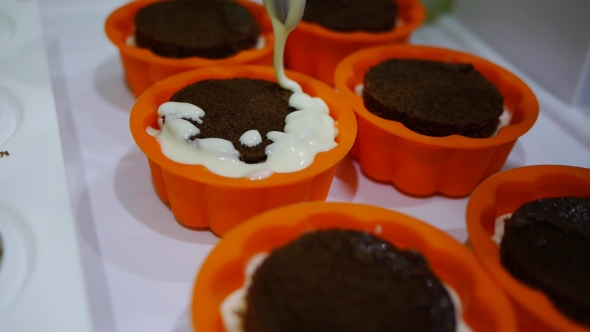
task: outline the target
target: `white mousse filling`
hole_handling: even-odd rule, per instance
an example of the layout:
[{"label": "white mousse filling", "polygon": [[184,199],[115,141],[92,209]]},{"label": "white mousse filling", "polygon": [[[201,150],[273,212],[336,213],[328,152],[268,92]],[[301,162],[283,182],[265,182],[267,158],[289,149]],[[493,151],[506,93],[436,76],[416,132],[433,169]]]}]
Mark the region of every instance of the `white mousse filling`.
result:
[{"label": "white mousse filling", "polygon": [[[244,332],[242,318],[247,308],[246,300],[247,290],[251,284],[252,278],[256,270],[264,261],[268,257],[268,253],[261,253],[252,257],[246,266],[245,273],[245,281],[243,286],[232,293],[223,301],[220,307],[220,313],[226,332]],[[462,303],[458,294],[448,285],[442,282],[450,297],[454,308],[456,323],[456,332],[472,332],[471,328],[466,323],[462,317]]]},{"label": "white mousse filling", "polygon": [[495,221],[494,228],[494,235],[491,237],[494,242],[499,245],[501,242],[504,235],[505,223],[505,221],[511,217],[513,213],[508,213],[498,217]]},{"label": "white mousse filling", "polygon": [[262,139],[261,135],[258,130],[250,130],[246,132],[240,137],[240,142],[241,144],[249,147],[253,147],[261,143]]},{"label": "white mousse filling", "polygon": [[[309,166],[313,161],[317,153],[328,151],[337,146],[335,139],[338,133],[335,121],[330,117],[328,107],[324,101],[301,92],[292,94],[289,100],[289,105],[297,110],[285,117],[284,132],[274,131],[267,133],[266,137],[273,142],[265,148],[267,159],[264,163],[248,164],[239,160],[239,153],[230,141],[218,138],[192,139],[201,132],[199,128],[185,119],[201,124],[206,118],[205,112],[197,106],[187,103],[167,102],[158,107],[158,114],[165,119],[159,122],[160,130],[152,128],[147,128],[147,133],[155,137],[160,144],[163,154],[170,159],[183,164],[203,165],[209,170],[217,175],[234,178],[247,177],[251,179],[263,179],[274,173],[286,173],[299,171]],[[240,140],[241,144],[248,146],[255,146],[263,140],[257,130],[250,130],[243,134]]]},{"label": "white mousse filling", "polygon": [[[513,114],[506,109],[504,109],[502,113],[499,117],[499,121],[494,132],[491,136],[495,136],[499,131],[501,128],[507,126],[510,122]],[[360,84],[355,86],[354,90],[356,94],[362,97],[364,85]]]}]

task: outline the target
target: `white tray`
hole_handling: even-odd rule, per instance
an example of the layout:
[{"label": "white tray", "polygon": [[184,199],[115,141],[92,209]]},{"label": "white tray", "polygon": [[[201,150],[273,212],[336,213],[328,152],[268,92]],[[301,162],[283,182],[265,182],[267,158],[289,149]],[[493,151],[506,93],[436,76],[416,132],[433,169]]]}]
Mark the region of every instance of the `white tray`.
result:
[{"label": "white tray", "polygon": [[[125,1],[89,1],[79,2],[63,0],[42,3],[42,16],[51,75],[62,138],[67,176],[77,229],[93,323],[96,331],[191,331],[189,304],[195,278],[204,259],[218,239],[209,232],[188,230],[177,223],[169,210],[157,197],[152,186],[146,159],[135,145],[128,129],[128,116],[134,100],[124,82],[122,68],[117,50],[105,37],[103,27],[107,15]],[[534,164],[560,164],[590,167],[590,140],[583,128],[588,126],[589,120],[564,105],[524,77],[538,95],[543,109],[534,128],[518,141],[506,164],[505,169]],[[400,211],[421,219],[446,231],[462,242],[466,239],[464,215],[467,199],[453,199],[437,196],[421,199],[404,196],[391,186],[370,181],[362,175],[355,161],[346,158],[340,167],[329,196],[330,201],[346,201],[373,204]],[[453,18],[445,18],[432,26],[423,27],[413,38],[411,42],[440,45],[479,54],[520,74],[517,70],[467,32]]]},{"label": "white tray", "polygon": [[6,151],[10,154],[0,158],[0,236],[3,242],[3,255],[0,268],[0,331],[90,331],[91,325],[76,230],[69,200],[54,102],[43,41],[43,35],[36,1],[3,0],[0,4],[0,151]]}]

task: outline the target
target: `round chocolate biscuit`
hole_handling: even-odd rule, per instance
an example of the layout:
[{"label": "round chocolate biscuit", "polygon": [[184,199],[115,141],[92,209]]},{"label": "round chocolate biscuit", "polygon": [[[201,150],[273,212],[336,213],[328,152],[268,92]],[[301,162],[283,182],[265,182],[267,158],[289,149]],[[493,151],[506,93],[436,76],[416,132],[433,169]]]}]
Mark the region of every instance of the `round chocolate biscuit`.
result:
[{"label": "round chocolate biscuit", "polygon": [[307,233],[284,246],[273,250],[255,272],[246,296],[246,311],[244,315],[244,327],[246,332],[336,331],[341,332],[356,331],[455,331],[455,314],[452,302],[445,288],[432,272],[423,256],[413,250],[400,250],[388,242],[364,232],[332,229]]},{"label": "round chocolate biscuit", "polygon": [[150,49],[153,53],[165,57],[176,58],[199,57],[213,59],[227,58],[243,50],[255,47],[261,30],[258,24],[250,12],[243,6],[233,1],[209,0],[202,0],[198,1],[162,1],[151,4],[139,10],[135,17],[135,38],[137,46]]},{"label": "round chocolate biscuit", "polygon": [[397,6],[394,1],[390,0],[307,0],[304,14],[302,20],[311,23],[316,23],[327,29],[342,32],[353,32],[357,31],[376,32],[383,32],[392,30],[395,26],[397,11]]},{"label": "round chocolate biscuit", "polygon": [[469,64],[451,63],[412,59],[389,59],[370,68],[364,77],[363,102],[368,111],[382,118],[400,122],[410,130],[428,136],[441,137],[456,134],[473,138],[483,138],[491,136],[495,131],[503,110],[503,97],[495,86]]},{"label": "round chocolate biscuit", "polygon": [[579,323],[590,327],[590,198],[574,197],[542,198],[541,199],[524,204],[505,222],[505,229],[500,248],[500,260],[503,266],[516,278],[524,283],[545,293],[561,312]]},{"label": "round chocolate biscuit", "polygon": [[[220,138],[231,141],[236,150],[240,151],[240,160],[249,163],[255,163],[264,162],[267,158],[265,151],[266,146],[272,143],[266,136],[267,132],[276,131],[283,132],[285,125],[285,117],[294,110],[288,102],[292,92],[282,88],[276,83],[258,79],[236,78],[234,79],[214,79],[199,81],[180,90],[173,95],[170,101],[177,102],[191,103],[201,108],[205,113],[201,124],[191,121],[200,131],[199,135],[194,136],[189,139]],[[249,130],[258,130],[262,138],[262,142],[254,147],[249,147],[240,143],[240,137]]]}]

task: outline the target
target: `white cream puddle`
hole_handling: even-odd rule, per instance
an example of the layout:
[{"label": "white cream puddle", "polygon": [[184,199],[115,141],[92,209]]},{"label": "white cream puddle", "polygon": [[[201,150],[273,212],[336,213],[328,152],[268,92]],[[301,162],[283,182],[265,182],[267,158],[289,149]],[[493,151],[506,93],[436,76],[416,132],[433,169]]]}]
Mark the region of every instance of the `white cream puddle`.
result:
[{"label": "white cream puddle", "polygon": [[[202,165],[215,174],[231,178],[247,177],[254,180],[263,179],[275,173],[285,173],[299,171],[309,166],[317,154],[334,148],[337,144],[334,140],[338,133],[335,122],[329,115],[329,110],[326,104],[319,98],[313,98],[303,93],[294,93],[289,100],[289,105],[297,109],[286,117],[285,122],[284,132],[271,131],[265,136],[273,142],[265,148],[267,158],[266,162],[255,164],[247,164],[239,160],[239,153],[230,141],[218,138],[197,139],[189,140],[200,132],[199,128],[185,119],[190,119],[199,124],[206,120],[206,113],[195,105],[184,103],[169,102],[162,104],[158,110],[158,114],[165,119],[160,125],[160,130],[152,128],[147,128],[147,133],[155,137],[160,144],[163,154],[170,159],[185,164]],[[254,130],[250,130],[242,135],[241,143],[248,146],[255,146],[262,141],[261,134]]]},{"label": "white cream puddle", "polygon": [[258,130],[250,130],[246,132],[240,137],[240,142],[241,144],[249,147],[253,147],[261,143],[262,141],[262,137]]}]

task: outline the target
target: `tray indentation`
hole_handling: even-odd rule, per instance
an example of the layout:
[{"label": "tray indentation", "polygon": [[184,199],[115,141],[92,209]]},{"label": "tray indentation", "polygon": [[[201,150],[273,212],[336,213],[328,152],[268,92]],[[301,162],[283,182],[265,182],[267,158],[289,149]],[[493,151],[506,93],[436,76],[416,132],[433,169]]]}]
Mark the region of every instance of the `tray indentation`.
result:
[{"label": "tray indentation", "polygon": [[2,257],[0,263],[0,295],[0,318],[4,313],[15,299],[16,300],[30,276],[35,246],[32,234],[23,221],[19,219],[18,215],[7,206],[0,203],[0,237],[2,242],[3,250]]},{"label": "tray indentation", "polygon": [[8,43],[13,37],[16,29],[16,25],[12,18],[8,15],[1,11],[0,12],[0,47],[1,47]]},{"label": "tray indentation", "polygon": [[18,97],[8,89],[1,85],[0,86],[0,146],[10,139],[20,124],[22,119],[23,111],[22,105]]}]

